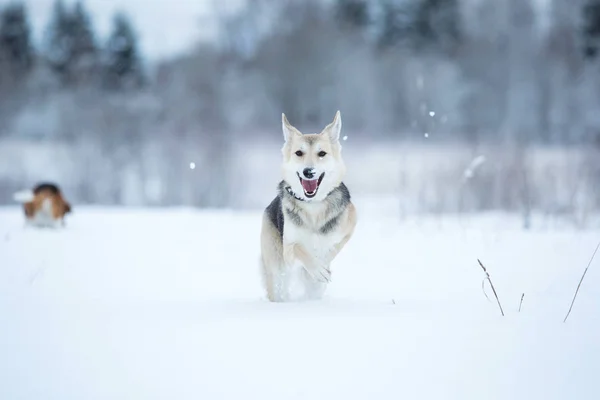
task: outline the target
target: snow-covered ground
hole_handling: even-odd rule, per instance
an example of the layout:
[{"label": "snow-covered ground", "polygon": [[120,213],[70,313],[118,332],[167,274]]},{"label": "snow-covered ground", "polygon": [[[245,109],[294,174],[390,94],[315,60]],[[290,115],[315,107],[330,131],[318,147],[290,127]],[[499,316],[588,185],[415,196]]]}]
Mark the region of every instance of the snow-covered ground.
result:
[{"label": "snow-covered ground", "polygon": [[[408,219],[402,222],[388,209],[356,200],[360,214],[356,234],[333,264],[333,282],[322,302],[273,304],[263,298],[258,272],[260,212],[195,211],[184,209],[136,209],[76,208],[63,231],[24,229],[20,209],[13,207],[0,208],[0,400],[77,399],[458,399],[600,399],[600,386],[596,380],[600,365],[600,256],[590,268],[568,322],[562,322],[579,279],[600,237],[599,230],[577,231],[567,227],[521,230],[519,219],[504,215]],[[490,287],[485,287],[491,302],[482,293],[483,273],[475,260],[479,258],[488,268],[507,316],[501,317]],[[521,293],[525,293],[521,313],[517,312]]]}]

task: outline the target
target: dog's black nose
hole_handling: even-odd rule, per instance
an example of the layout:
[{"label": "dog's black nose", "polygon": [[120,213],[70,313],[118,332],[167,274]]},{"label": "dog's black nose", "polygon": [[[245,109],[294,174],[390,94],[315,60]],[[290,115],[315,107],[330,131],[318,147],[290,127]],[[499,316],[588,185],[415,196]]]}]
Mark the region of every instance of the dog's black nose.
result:
[{"label": "dog's black nose", "polygon": [[311,179],[313,178],[315,174],[313,169],[311,168],[306,168],[303,170],[303,174],[307,179]]}]

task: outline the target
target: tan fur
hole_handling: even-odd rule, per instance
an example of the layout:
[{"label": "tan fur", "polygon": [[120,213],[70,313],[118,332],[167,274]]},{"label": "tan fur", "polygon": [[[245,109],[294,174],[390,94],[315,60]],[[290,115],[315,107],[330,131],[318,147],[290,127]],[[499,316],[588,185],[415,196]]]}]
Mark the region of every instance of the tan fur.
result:
[{"label": "tan fur", "polygon": [[276,280],[273,274],[279,271],[274,271],[273,268],[266,268],[266,266],[280,266],[284,265],[283,258],[283,249],[282,242],[276,229],[270,222],[266,214],[263,217],[261,232],[261,261],[263,276],[263,282],[267,292],[267,296],[270,301],[275,301]]},{"label": "tan fur", "polygon": [[339,227],[341,231],[344,232],[344,236],[342,240],[334,246],[333,250],[330,254],[329,262],[333,261],[333,260],[345,246],[350,239],[354,232],[356,226],[357,220],[357,214],[355,206],[352,204],[350,204],[346,212],[345,218],[343,218],[343,226]]}]

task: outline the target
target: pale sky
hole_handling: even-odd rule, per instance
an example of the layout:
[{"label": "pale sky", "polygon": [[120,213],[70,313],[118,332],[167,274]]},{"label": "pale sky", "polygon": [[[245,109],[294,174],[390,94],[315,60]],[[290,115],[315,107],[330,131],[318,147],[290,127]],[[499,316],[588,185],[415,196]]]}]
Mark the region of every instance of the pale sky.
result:
[{"label": "pale sky", "polygon": [[[84,3],[90,14],[96,31],[101,40],[105,39],[110,29],[111,18],[115,11],[121,10],[128,14],[133,21],[140,40],[140,45],[145,56],[151,59],[175,56],[189,48],[199,39],[211,38],[214,34],[213,22],[214,9],[213,4],[218,2],[220,7],[230,10],[242,5],[244,0],[85,0]],[[54,0],[23,0],[28,7],[30,20],[34,31],[34,41],[38,44],[48,24],[51,14]],[[9,2],[12,0],[0,0],[0,6]],[[72,4],[75,0],[64,0],[65,4]]]}]

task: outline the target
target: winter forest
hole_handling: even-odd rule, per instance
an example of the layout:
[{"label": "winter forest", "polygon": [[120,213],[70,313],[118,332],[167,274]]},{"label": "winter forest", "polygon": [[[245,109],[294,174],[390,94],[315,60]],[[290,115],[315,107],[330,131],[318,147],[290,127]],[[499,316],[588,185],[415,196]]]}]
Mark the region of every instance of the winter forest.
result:
[{"label": "winter forest", "polygon": [[135,15],[116,12],[107,38],[96,33],[94,17],[83,2],[56,1],[47,19],[41,44],[33,41],[28,5],[17,1],[0,3],[0,204],[12,204],[12,193],[43,180],[56,180],[75,204],[256,208],[266,206],[274,194],[279,177],[282,111],[301,132],[316,132],[329,123],[338,109],[342,112],[347,181],[356,195],[380,196],[396,203],[401,215],[412,213],[456,213],[495,210],[519,212],[526,227],[532,214],[564,217],[581,227],[600,206],[600,0],[248,0],[234,12],[225,12],[215,1],[211,21],[216,27],[215,40],[198,41],[187,53],[170,59],[151,60],[140,50]]}]

